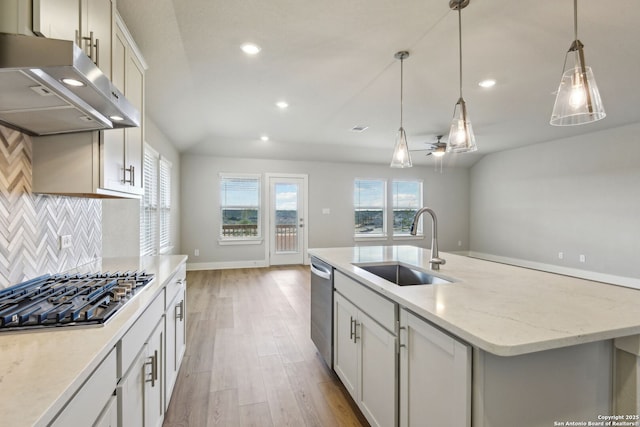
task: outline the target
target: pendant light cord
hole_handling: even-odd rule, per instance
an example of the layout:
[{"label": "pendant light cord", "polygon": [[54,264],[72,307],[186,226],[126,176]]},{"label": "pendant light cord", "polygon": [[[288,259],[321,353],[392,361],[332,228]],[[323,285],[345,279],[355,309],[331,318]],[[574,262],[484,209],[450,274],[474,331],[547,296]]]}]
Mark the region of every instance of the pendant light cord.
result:
[{"label": "pendant light cord", "polygon": [[459,32],[459,76],[460,76],[459,80],[459,84],[460,98],[462,98],[462,44],[461,21],[461,11],[462,7],[461,6],[462,0],[459,0],[458,10]]},{"label": "pendant light cord", "polygon": [[400,126],[402,129],[403,125],[403,64],[404,58],[401,58],[401,71],[400,92]]},{"label": "pendant light cord", "polygon": [[574,40],[578,40],[578,28],[577,9],[577,0],[574,0]]}]

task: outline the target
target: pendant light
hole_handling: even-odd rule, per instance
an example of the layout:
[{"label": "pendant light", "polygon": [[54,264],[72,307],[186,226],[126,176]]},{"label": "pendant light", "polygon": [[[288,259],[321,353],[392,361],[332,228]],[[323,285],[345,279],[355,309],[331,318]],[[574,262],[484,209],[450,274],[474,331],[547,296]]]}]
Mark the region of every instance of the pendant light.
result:
[{"label": "pendant light", "polygon": [[409,51],[399,51],[394,56],[394,58],[399,59],[401,64],[400,95],[400,127],[396,139],[392,160],[389,167],[396,168],[405,168],[412,167],[412,163],[408,147],[406,135],[403,125],[403,61],[410,56]]},{"label": "pendant light", "polygon": [[[567,126],[584,124],[603,119],[606,115],[591,68],[585,65],[583,45],[578,39],[577,32],[577,0],[574,0],[574,40],[565,56],[562,78],[558,90],[550,122],[551,125],[560,126]],[[574,65],[571,69],[566,69],[568,54],[573,54]]]},{"label": "pendant light", "polygon": [[451,125],[446,152],[452,152],[459,153],[476,151],[477,147],[471,123],[468,116],[466,105],[462,95],[462,37],[461,10],[469,4],[469,0],[449,0],[450,9],[458,11],[459,43],[459,90],[460,96],[455,106],[453,118]]}]

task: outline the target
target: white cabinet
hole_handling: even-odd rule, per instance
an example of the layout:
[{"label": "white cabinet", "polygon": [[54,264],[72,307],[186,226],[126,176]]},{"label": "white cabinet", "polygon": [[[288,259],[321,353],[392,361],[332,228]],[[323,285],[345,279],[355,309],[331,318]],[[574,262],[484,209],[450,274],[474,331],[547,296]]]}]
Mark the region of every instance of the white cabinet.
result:
[{"label": "white cabinet", "polygon": [[115,8],[112,0],[1,0],[0,5],[0,32],[12,34],[37,35],[49,38],[73,41],[91,58],[108,78],[111,74],[111,53],[113,18]]},{"label": "white cabinet", "polygon": [[[357,283],[338,272],[335,276],[334,311],[334,369],[341,380],[371,425],[376,426],[397,426],[397,391],[398,385],[397,354],[397,336],[392,332],[381,325],[395,312],[395,305],[382,297],[367,290]],[[343,294],[351,295],[361,290],[365,291],[365,298],[359,301],[349,301]],[[365,312],[365,307],[371,308],[376,306],[381,309]]]},{"label": "white cabinet", "polygon": [[[99,420],[104,423],[104,419],[103,415],[113,403],[112,398],[113,393],[116,387],[117,380],[116,369],[116,352],[114,348],[98,366],[51,424],[53,426],[58,426],[62,427],[71,426],[87,426],[92,425]],[[111,417],[113,413],[106,416]]]},{"label": "white cabinet", "polygon": [[162,424],[164,411],[163,402],[162,351],[164,324],[161,319],[143,346],[126,373],[119,383],[117,389],[117,393],[119,412],[119,427],[156,427]]},{"label": "white cabinet", "polygon": [[119,16],[116,23],[113,64],[113,82],[141,113],[142,123],[140,127],[37,137],[32,137],[33,151],[32,167],[33,171],[33,192],[38,193],[90,197],[107,197],[138,198],[144,193],[143,182],[144,81],[145,65]]},{"label": "white cabinet", "polygon": [[186,299],[185,276],[184,269],[181,269],[174,279],[167,285],[166,292],[167,303],[165,316],[166,328],[165,353],[165,409],[168,407],[177,376],[186,348]]},{"label": "white cabinet", "polygon": [[400,318],[400,427],[431,425],[441,427],[462,427],[471,425],[471,347],[457,340],[402,308]]}]

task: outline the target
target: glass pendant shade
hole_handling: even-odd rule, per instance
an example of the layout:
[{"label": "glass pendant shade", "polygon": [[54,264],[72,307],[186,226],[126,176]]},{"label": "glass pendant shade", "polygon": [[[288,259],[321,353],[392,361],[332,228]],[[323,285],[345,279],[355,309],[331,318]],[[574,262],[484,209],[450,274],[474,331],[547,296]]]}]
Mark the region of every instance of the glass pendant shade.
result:
[{"label": "glass pendant shade", "polygon": [[390,167],[397,168],[403,168],[412,167],[412,163],[408,147],[406,135],[405,130],[400,126],[396,139],[395,146],[391,163],[390,162]]},{"label": "glass pendant shade", "polygon": [[606,115],[593,73],[590,67],[582,67],[579,62],[575,67],[564,71],[558,90],[550,122],[551,125],[562,126],[581,125],[603,119]]},{"label": "glass pendant shade", "polygon": [[455,153],[472,152],[477,150],[476,140],[472,128],[472,126],[467,114],[465,101],[460,97],[455,107],[454,114],[451,124],[447,147],[446,151]]}]

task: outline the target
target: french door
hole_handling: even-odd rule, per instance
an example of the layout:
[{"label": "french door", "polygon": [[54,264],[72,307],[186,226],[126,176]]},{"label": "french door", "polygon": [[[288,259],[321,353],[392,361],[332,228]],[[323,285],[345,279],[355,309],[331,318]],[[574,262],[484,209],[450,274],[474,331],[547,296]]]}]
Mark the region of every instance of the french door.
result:
[{"label": "french door", "polygon": [[269,194],[269,207],[268,211],[269,217],[269,265],[304,264],[308,239],[306,225],[306,212],[307,200],[306,196],[307,188],[307,175],[275,174],[267,174]]}]

